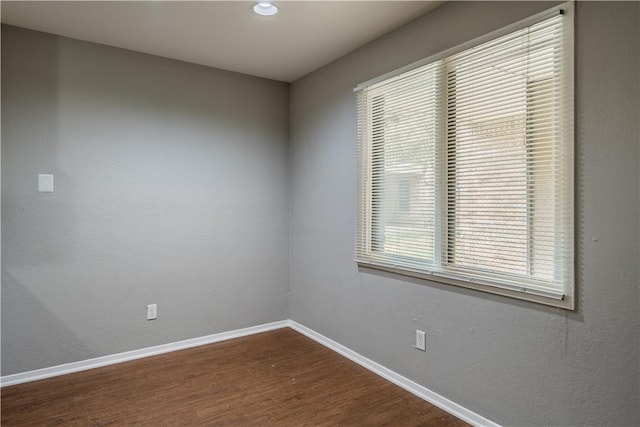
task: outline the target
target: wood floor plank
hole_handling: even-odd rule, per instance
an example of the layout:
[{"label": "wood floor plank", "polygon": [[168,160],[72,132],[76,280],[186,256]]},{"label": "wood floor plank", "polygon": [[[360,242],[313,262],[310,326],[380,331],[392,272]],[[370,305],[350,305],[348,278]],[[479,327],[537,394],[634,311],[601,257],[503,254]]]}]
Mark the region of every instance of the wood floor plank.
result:
[{"label": "wood floor plank", "polygon": [[250,336],[48,379],[3,388],[1,392],[1,422],[3,426],[322,426],[463,426],[467,424],[291,329],[286,328]]}]

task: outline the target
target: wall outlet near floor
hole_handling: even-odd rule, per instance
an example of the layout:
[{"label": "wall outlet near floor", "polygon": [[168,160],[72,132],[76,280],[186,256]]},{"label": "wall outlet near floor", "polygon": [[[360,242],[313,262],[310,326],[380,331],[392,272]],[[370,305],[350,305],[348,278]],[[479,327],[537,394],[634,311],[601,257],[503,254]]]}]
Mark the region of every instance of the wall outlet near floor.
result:
[{"label": "wall outlet near floor", "polygon": [[420,350],[425,351],[426,351],[426,334],[425,332],[420,330],[416,330],[416,342],[415,347]]},{"label": "wall outlet near floor", "polygon": [[152,320],[157,319],[157,304],[151,304],[147,305],[147,320]]}]

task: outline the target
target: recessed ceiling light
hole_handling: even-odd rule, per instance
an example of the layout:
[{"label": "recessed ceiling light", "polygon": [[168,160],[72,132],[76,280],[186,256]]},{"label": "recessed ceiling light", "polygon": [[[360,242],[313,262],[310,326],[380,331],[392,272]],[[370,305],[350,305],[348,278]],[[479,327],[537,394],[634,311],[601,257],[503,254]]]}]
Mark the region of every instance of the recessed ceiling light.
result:
[{"label": "recessed ceiling light", "polygon": [[269,16],[274,15],[278,13],[278,7],[274,4],[268,1],[262,1],[253,5],[252,9],[256,13],[263,16]]}]

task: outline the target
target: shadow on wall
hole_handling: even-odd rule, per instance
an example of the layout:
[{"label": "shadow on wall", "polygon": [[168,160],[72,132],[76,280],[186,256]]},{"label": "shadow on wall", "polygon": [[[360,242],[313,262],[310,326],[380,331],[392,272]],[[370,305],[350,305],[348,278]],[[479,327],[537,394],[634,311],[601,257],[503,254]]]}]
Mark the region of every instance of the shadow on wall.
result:
[{"label": "shadow on wall", "polygon": [[[2,108],[4,119],[2,129],[3,152],[2,171],[2,223],[3,269],[22,264],[30,265],[57,264],[73,258],[76,215],[75,207],[69,205],[74,196],[68,194],[74,187],[71,177],[63,173],[59,164],[60,131],[59,126],[59,84],[59,64],[60,48],[58,39],[43,37],[40,34],[2,25]],[[54,174],[54,193],[37,193],[37,174]],[[33,54],[25,54],[22,50],[26,47]],[[16,36],[24,41],[15,43]],[[61,190],[65,193],[64,199],[60,197]]]},{"label": "shadow on wall", "polygon": [[[2,267],[8,283],[3,283],[3,375],[22,372],[54,365],[141,348],[282,319],[284,315],[288,254],[286,175],[288,90],[286,84],[9,26],[2,26],[2,155]],[[55,193],[37,193],[36,184],[38,173],[54,174]],[[158,303],[162,314],[157,322],[147,322],[143,312],[148,303]]]},{"label": "shadow on wall", "polygon": [[[70,330],[58,317],[48,310],[41,300],[36,296],[15,277],[3,267],[2,282],[2,320],[2,344],[1,348],[2,368],[2,376],[25,371],[23,365],[46,367],[69,362],[74,359],[81,360],[98,356],[84,345],[81,339]],[[41,343],[34,354],[33,342]],[[57,342],[55,349],[45,344],[50,342]],[[25,346],[25,336],[30,341],[29,347]],[[68,350],[60,352],[61,348]]]},{"label": "shadow on wall", "polygon": [[[61,356],[60,348],[74,349],[74,355],[83,354],[87,357],[94,356],[45,304],[40,298],[55,294],[58,299],[66,298],[60,289],[53,289],[48,273],[75,257],[75,237],[76,209],[68,203],[73,197],[59,198],[60,189],[67,193],[74,187],[70,177],[61,172],[58,156],[59,146],[59,44],[58,39],[43,37],[38,33],[2,26],[2,108],[4,119],[2,129],[3,152],[2,161],[2,283],[1,287],[2,375],[25,371],[24,366],[51,366],[55,361],[66,362],[70,359]],[[37,177],[39,173],[54,174],[54,193],[37,193]],[[37,347],[26,350],[25,342],[38,342]],[[19,43],[14,42],[16,34],[25,40]],[[56,350],[45,344],[57,341]],[[32,54],[26,54],[21,50],[27,45]]]}]

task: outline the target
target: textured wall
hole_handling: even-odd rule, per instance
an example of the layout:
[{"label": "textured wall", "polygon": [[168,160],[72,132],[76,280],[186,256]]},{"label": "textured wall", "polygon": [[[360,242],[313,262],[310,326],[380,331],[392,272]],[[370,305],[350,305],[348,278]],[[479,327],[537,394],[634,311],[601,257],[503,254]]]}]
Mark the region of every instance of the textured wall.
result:
[{"label": "textured wall", "polygon": [[[10,374],[288,318],[287,255],[288,251],[287,192],[288,85],[119,49],[3,26],[2,42],[2,375]],[[37,173],[55,174],[55,193],[36,193]],[[146,304],[158,303],[159,319],[146,322]]]},{"label": "textured wall", "polygon": [[[9,374],[287,318],[287,184],[290,192],[290,250],[291,317],[490,419],[506,425],[638,424],[640,399],[639,242],[640,192],[639,3],[578,3],[576,75],[578,308],[570,312],[454,287],[358,269],[352,260],[355,205],[355,103],[352,88],[358,83],[493,30],[550,6],[543,3],[450,3],[298,81],[292,86],[290,164],[287,172],[287,85],[10,27],[2,28],[2,375]],[[37,173],[54,173],[57,192],[49,194],[35,192]],[[412,349],[414,329],[427,330],[427,353]],[[144,321],[146,303],[159,303],[159,320]]]},{"label": "textured wall", "polygon": [[[465,289],[358,268],[353,261],[356,169],[355,150],[356,128],[355,98],[352,90],[358,83],[471,39],[550,7],[546,3],[528,2],[510,3],[451,2],[294,83],[291,90],[291,142],[290,277],[292,318],[484,416],[504,425],[636,425],[639,420],[639,325],[639,127],[639,3],[578,3],[576,21],[576,145],[577,311],[571,312]],[[427,353],[412,348],[415,328],[427,331]]]}]

